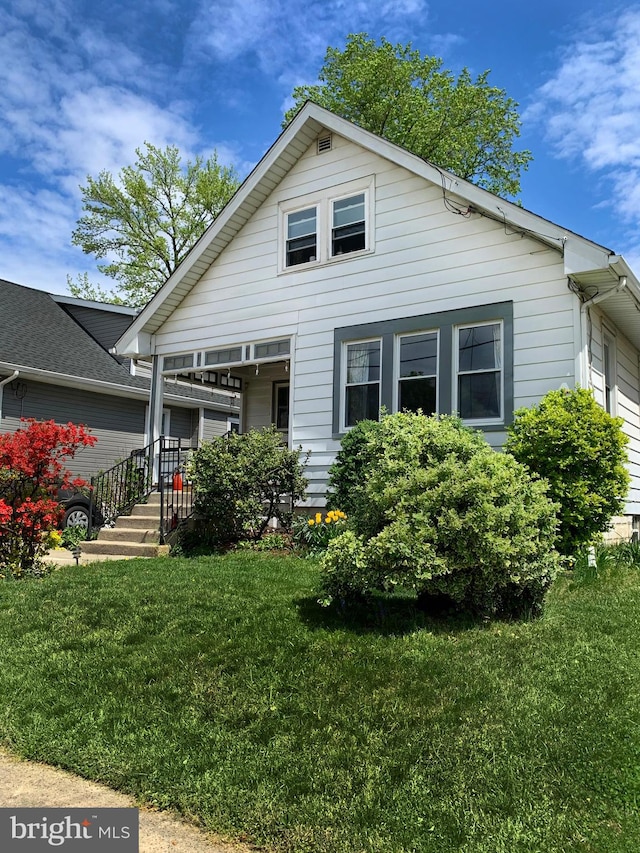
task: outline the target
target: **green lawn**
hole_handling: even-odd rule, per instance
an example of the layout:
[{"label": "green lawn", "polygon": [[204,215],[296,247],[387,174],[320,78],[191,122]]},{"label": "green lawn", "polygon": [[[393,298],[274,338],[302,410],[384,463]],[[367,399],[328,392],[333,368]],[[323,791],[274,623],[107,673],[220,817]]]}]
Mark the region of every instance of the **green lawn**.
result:
[{"label": "green lawn", "polygon": [[563,578],[553,588],[544,618],[530,623],[429,621],[404,601],[381,601],[369,619],[342,616],[316,607],[317,568],[311,561],[242,552],[224,557],[135,561],[65,569],[45,579],[0,584],[0,741],[18,753],[65,767],[134,794],[141,801],[182,812],[212,830],[281,851],[410,853],[637,852],[640,842],[640,573],[632,570],[579,586]]}]

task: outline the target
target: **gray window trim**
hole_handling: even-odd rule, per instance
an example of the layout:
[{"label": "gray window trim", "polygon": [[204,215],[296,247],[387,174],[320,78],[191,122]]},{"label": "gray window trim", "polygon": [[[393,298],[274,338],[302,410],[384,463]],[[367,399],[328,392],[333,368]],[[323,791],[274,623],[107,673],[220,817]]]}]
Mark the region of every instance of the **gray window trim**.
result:
[{"label": "gray window trim", "polygon": [[428,314],[338,328],[334,330],[333,403],[333,438],[339,441],[346,433],[341,424],[342,386],[342,361],[343,344],[363,339],[382,338],[381,367],[381,406],[392,412],[394,403],[394,364],[395,340],[397,335],[428,330],[439,330],[438,377],[438,400],[439,412],[444,414],[452,412],[453,385],[456,380],[454,350],[457,326],[493,321],[502,321],[504,333],[503,354],[504,418],[499,422],[485,424],[475,423],[470,425],[485,432],[503,431],[513,420],[513,303],[508,301]]}]

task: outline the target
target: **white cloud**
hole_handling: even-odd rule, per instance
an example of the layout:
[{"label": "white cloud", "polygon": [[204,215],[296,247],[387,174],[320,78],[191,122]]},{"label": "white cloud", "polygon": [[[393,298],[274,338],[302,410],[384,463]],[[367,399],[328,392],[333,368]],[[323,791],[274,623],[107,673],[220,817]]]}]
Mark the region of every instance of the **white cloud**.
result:
[{"label": "white cloud", "polygon": [[[77,0],[10,0],[0,8],[0,153],[16,164],[0,189],[0,276],[62,292],[66,285],[66,274],[95,269],[93,261],[69,243],[80,209],[80,184],[103,169],[115,173],[135,159],[135,148],[148,141],[160,147],[176,144],[185,157],[192,158],[204,147],[211,148],[211,141],[204,142],[190,119],[189,105],[175,100],[173,80],[159,53],[156,61],[148,63],[143,44],[128,48],[124,36],[115,38],[105,30],[109,23],[106,16],[90,18],[81,14]],[[230,145],[219,152],[219,161],[226,164],[234,154]],[[90,271],[90,279],[103,282],[100,272]],[[171,11],[172,0],[165,0],[163,11]],[[145,10],[135,7],[142,19]],[[157,14],[157,0],[152,0]]]},{"label": "white cloud", "polygon": [[377,3],[366,0],[326,0],[321,4],[313,4],[312,15],[301,14],[300,0],[236,0],[230,5],[227,0],[202,0],[199,13],[192,27],[193,42],[200,51],[208,52],[220,61],[226,61],[250,54],[255,56],[261,68],[284,82],[307,76],[304,69],[316,72],[328,45],[339,46],[348,33],[366,31],[372,34],[383,28],[391,40],[405,32],[409,40],[413,23],[423,23],[428,10],[427,0],[387,0]]},{"label": "white cloud", "polygon": [[524,120],[543,124],[548,139],[559,157],[572,161],[591,174],[599,187],[607,189],[606,205],[615,208],[621,219],[629,225],[628,233],[621,235],[626,242],[629,255],[640,260],[640,241],[636,235],[640,219],[640,10],[632,8],[588,31],[564,50],[559,68],[538,91],[536,101],[523,115]]}]

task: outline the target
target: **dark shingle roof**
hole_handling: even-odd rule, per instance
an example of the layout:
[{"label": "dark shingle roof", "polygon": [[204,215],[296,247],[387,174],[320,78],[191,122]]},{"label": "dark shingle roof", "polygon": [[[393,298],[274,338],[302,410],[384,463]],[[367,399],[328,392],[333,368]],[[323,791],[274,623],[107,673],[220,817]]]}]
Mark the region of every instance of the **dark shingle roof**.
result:
[{"label": "dark shingle roof", "polygon": [[[47,293],[0,279],[0,362],[19,367],[41,370],[83,380],[95,380],[142,391],[149,389],[149,380],[143,377],[133,376]],[[205,403],[218,403],[228,407],[230,400],[226,396],[205,391],[172,384],[164,389],[169,393]]]}]

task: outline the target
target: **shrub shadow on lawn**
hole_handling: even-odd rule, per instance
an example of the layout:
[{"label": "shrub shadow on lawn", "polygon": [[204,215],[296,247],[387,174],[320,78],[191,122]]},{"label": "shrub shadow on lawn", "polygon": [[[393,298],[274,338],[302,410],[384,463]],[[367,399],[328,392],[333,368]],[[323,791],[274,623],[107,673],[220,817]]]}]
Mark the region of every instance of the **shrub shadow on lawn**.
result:
[{"label": "shrub shadow on lawn", "polygon": [[419,606],[417,597],[408,595],[389,596],[375,595],[369,599],[351,602],[334,602],[328,607],[321,606],[316,597],[306,597],[294,600],[301,620],[310,630],[341,631],[347,630],[357,634],[376,634],[384,636],[395,636],[409,634],[422,629],[435,634],[448,634],[462,632],[487,625],[490,621],[482,616],[435,607],[430,611]]}]

